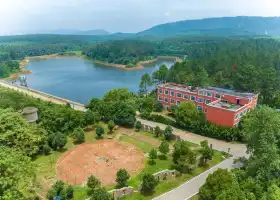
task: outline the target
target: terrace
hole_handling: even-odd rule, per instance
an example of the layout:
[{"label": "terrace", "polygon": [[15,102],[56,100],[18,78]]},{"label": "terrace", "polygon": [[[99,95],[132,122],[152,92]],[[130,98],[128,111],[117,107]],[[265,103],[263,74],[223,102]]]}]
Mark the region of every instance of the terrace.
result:
[{"label": "terrace", "polygon": [[242,107],[244,106],[237,104],[235,104],[231,103],[225,100],[220,100],[213,102],[207,105],[209,106],[216,107],[216,108],[220,108],[232,111],[236,111]]},{"label": "terrace", "polygon": [[186,92],[197,93],[197,88],[193,88],[190,86],[182,85],[182,84],[166,83],[167,84],[158,85],[161,87],[168,88],[166,89],[171,89],[173,90]]}]

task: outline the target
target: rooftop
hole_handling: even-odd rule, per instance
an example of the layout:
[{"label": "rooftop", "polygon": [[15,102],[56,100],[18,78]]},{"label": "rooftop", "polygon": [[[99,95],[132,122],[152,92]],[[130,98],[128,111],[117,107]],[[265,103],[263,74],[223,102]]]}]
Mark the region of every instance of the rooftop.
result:
[{"label": "rooftop", "polygon": [[210,106],[220,108],[226,109],[228,110],[235,111],[244,106],[237,104],[233,104],[228,102],[224,100],[220,100],[220,101],[213,102],[207,105]]},{"label": "rooftop", "polygon": [[205,90],[218,92],[222,94],[227,94],[235,96],[241,96],[239,97],[249,98],[255,96],[256,94],[248,92],[242,92],[234,90],[222,88],[216,87],[209,87],[211,86],[203,87],[199,87],[193,88],[190,86],[185,85],[181,84],[170,83],[166,83],[161,85],[160,86],[171,89],[182,91],[184,91],[196,93],[199,89],[203,89]]}]

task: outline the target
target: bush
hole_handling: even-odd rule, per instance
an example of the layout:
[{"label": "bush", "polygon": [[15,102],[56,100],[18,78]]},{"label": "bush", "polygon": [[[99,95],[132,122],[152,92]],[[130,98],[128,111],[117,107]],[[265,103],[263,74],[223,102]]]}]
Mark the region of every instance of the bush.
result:
[{"label": "bush", "polygon": [[169,143],[167,141],[163,141],[159,147],[159,150],[162,154],[167,155],[165,154],[169,153],[170,149],[169,148]]},{"label": "bush", "polygon": [[105,132],[103,127],[97,127],[96,129],[96,133],[99,138],[101,138],[104,134]]},{"label": "bush", "polygon": [[154,161],[157,157],[157,150],[156,149],[152,149],[149,153],[149,158],[151,159],[150,164],[155,164],[155,161]]},{"label": "bush", "polygon": [[156,112],[160,112],[163,111],[164,108],[161,102],[157,102],[155,105],[155,110]]},{"label": "bush", "polygon": [[142,179],[141,192],[141,193],[146,194],[150,194],[154,192],[155,187],[157,183],[156,179],[155,178],[152,174],[144,174]]},{"label": "bush", "polygon": [[76,128],[73,133],[73,142],[77,144],[83,143],[85,140],[85,133],[83,129],[79,127],[80,128]]},{"label": "bush", "polygon": [[156,126],[155,128],[155,132],[154,133],[156,137],[160,137],[162,135],[162,131],[159,126]]},{"label": "bush", "polygon": [[171,139],[173,130],[171,126],[169,125],[165,128],[164,132],[164,136],[166,140],[170,140]]},{"label": "bush", "polygon": [[107,190],[103,188],[99,188],[94,190],[93,190],[91,195],[90,200],[111,200],[111,195],[106,191]]},{"label": "bush", "polygon": [[50,146],[48,144],[44,144],[46,145],[43,145],[43,149],[42,150],[45,155],[49,155],[50,154],[52,150]]},{"label": "bush", "polygon": [[55,150],[63,148],[66,144],[67,143],[67,139],[66,135],[59,132],[55,132],[57,133],[52,133],[49,137],[48,139],[49,143],[49,144],[52,148],[53,149]]},{"label": "bush", "polygon": [[108,128],[110,132],[112,132],[115,126],[115,124],[113,120],[110,120],[108,123]]},{"label": "bush", "polygon": [[121,169],[117,172],[116,177],[117,187],[120,188],[125,187],[127,186],[127,182],[130,176],[129,176],[128,172],[124,169]]},{"label": "bush", "polygon": [[135,129],[138,131],[140,131],[142,127],[142,125],[140,121],[136,121],[135,124]]},{"label": "bush", "polygon": [[92,190],[99,188],[101,186],[101,182],[94,176],[92,175],[88,177],[87,182],[87,187],[91,189]]},{"label": "bush", "polygon": [[147,117],[145,118],[144,116],[143,118],[148,120],[164,124],[174,126],[176,126],[176,122],[172,120],[161,115],[152,114]]},{"label": "bush", "polygon": [[73,199],[74,195],[74,191],[72,186],[70,184],[66,189],[66,196],[67,200]]}]

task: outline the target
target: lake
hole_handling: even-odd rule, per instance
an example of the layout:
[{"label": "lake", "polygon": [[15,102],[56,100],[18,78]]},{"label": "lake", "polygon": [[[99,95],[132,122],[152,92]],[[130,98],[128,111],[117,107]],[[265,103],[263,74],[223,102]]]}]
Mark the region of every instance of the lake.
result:
[{"label": "lake", "polygon": [[89,102],[92,97],[102,98],[105,93],[114,88],[127,88],[133,92],[137,92],[141,77],[145,73],[151,74],[163,64],[166,64],[168,68],[173,65],[173,61],[159,61],[156,63],[141,70],[134,70],[130,71],[111,67],[106,67],[97,65],[90,61],[74,57],[69,58],[58,58],[38,60],[31,60],[26,67],[28,69],[32,71],[32,74],[26,75],[27,79],[28,87],[54,95],[85,104]]}]

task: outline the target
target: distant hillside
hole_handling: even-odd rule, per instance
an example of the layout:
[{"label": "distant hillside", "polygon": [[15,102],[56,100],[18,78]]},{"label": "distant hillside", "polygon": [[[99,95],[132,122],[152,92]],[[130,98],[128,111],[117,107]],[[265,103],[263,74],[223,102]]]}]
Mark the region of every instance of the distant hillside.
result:
[{"label": "distant hillside", "polygon": [[209,18],[197,20],[189,20],[181,21],[159,25],[153,27],[147,30],[138,33],[138,35],[164,36],[183,35],[267,35],[272,35],[270,36],[280,35],[280,17],[253,17],[242,16],[238,17],[231,17],[213,18]]},{"label": "distant hillside", "polygon": [[76,30],[64,29],[66,30],[61,29],[63,30],[58,30],[47,32],[47,34],[53,34],[70,35],[109,35],[110,33],[105,30],[101,29],[91,30],[82,31],[80,30]]}]

